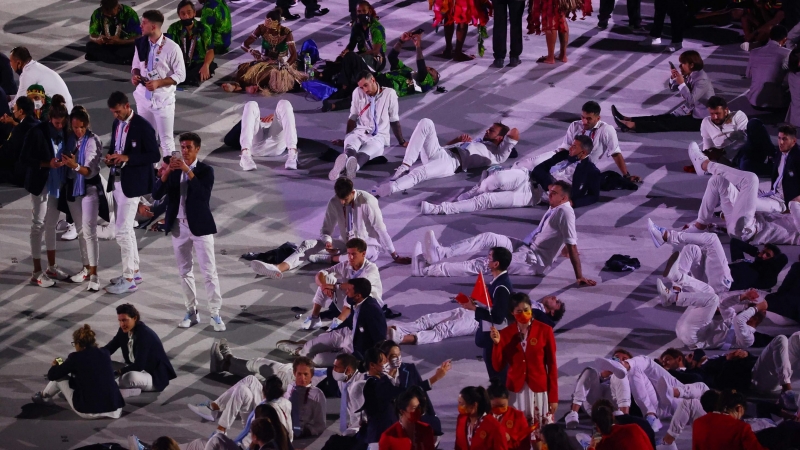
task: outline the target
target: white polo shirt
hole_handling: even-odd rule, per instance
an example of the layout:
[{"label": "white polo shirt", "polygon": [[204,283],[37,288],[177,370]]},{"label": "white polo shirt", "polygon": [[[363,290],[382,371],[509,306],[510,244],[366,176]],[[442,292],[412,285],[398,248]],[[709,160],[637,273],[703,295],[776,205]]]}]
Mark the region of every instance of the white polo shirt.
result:
[{"label": "white polo shirt", "polygon": [[185,81],[186,75],[183,54],[178,44],[168,38],[163,33],[154,45],[148,38],[147,42],[150,46],[152,55],[147,55],[153,59],[153,70],[157,75],[151,78],[148,74],[148,58],[141,59],[137,48],[134,55],[131,72],[135,69],[139,69],[141,76],[150,79],[161,79],[172,78],[177,84],[161,87],[153,91],[151,99],[147,100],[147,90],[144,84],[139,84],[134,91],[134,95],[137,105],[145,105],[153,109],[159,109],[175,102],[176,85]]},{"label": "white polo shirt", "polygon": [[[380,87],[378,93],[373,97],[367,95],[362,89],[358,88],[353,91],[349,119],[356,121],[356,129],[352,132],[356,133],[380,136],[386,146],[390,146],[390,123],[399,121],[399,109],[397,93],[393,89],[384,87]],[[370,106],[371,101],[375,103],[374,109]]]},{"label": "white polo shirt", "polygon": [[600,121],[590,130],[585,130],[582,121],[578,120],[570,124],[565,136],[558,149],[569,149],[578,135],[585,135],[590,137],[593,142],[593,151],[589,154],[589,158],[596,166],[601,158],[610,157],[616,154],[622,153],[620,148],[616,130],[607,123]]}]

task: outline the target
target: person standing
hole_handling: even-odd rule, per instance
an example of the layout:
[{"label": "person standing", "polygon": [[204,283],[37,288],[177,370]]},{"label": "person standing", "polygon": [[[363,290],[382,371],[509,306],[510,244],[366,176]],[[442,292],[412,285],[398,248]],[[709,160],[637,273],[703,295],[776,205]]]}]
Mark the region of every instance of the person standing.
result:
[{"label": "person standing", "polygon": [[141,196],[152,193],[154,180],[153,165],[159,161],[160,157],[155,131],[148,121],[132,111],[128,98],[124,93],[117,91],[110,95],[107,104],[115,119],[112,126],[111,141],[104,163],[111,167],[107,188],[112,191],[116,208],[115,219],[115,229],[116,241],[120,247],[122,260],[122,275],[111,280],[111,284],[105,289],[108,293],[118,294],[136,291],[142,279],[139,269],[139,259],[134,230],[134,222]]},{"label": "person standing", "polygon": [[[635,32],[643,32],[644,30],[641,24],[641,0],[627,0],[626,2],[628,18],[629,20],[628,28]],[[608,27],[608,23],[614,9],[616,1],[614,0],[600,0],[600,8],[598,16],[598,28],[605,29]]]},{"label": "person standing", "polygon": [[0,118],[0,122],[4,119],[8,122],[12,121],[16,121],[7,139],[0,148],[0,183],[9,183],[21,187],[24,185],[25,177],[27,169],[20,157],[23,147],[26,135],[31,128],[40,123],[35,114],[35,106],[33,101],[27,97],[20,97],[15,100],[12,110],[12,115],[8,118]]},{"label": "person standing", "polygon": [[75,148],[63,153],[61,159],[68,170],[64,192],[62,196],[74,221],[78,235],[83,267],[79,273],[71,277],[70,281],[79,283],[89,281],[87,291],[98,292],[100,287],[97,271],[99,252],[97,229],[98,216],[102,216],[104,220],[109,221],[109,208],[100,173],[100,164],[102,157],[102,142],[90,129],[90,119],[87,111],[82,106],[76,106],[70,116],[72,133]]},{"label": "person standing", "polygon": [[[63,150],[73,148],[67,128],[68,112],[63,104],[56,104],[51,108],[49,121],[37,124],[27,133],[21,156],[27,166],[27,170],[24,187],[31,194],[32,210],[32,224],[30,234],[31,253],[34,269],[30,282],[43,287],[50,287],[56,284],[52,279],[66,280],[69,275],[56,265],[56,226],[59,214],[58,203],[61,187],[66,177],[66,170],[61,159]],[[43,231],[47,253],[48,266],[44,272],[41,263],[41,243]]]},{"label": "person standing", "polygon": [[131,82],[136,88],[133,94],[138,114],[147,120],[157,132],[163,157],[169,156],[176,149],[173,135],[176,85],[183,83],[186,77],[184,58],[181,47],[162,33],[164,18],[163,14],[157,10],[150,10],[142,13],[142,37],[136,39],[135,43],[136,49],[133,57]]},{"label": "person standing", "polygon": [[198,303],[193,272],[193,249],[196,253],[201,271],[203,272],[211,317],[210,322],[216,332],[225,331],[226,327],[219,314],[222,303],[221,291],[215,261],[213,236],[217,231],[209,203],[214,183],[214,171],[212,167],[197,160],[201,147],[201,139],[196,133],[182,133],[179,138],[181,149],[180,157],[176,154],[170,157],[169,165],[155,184],[153,198],[158,201],[166,196],[168,200],[164,229],[167,234],[172,233],[173,247],[184,289],[186,314],[177,327],[188,328],[199,322],[199,315],[196,308]]},{"label": "person standing", "polygon": [[196,13],[194,3],[190,0],[180,0],[177,9],[178,15],[180,20],[170,25],[166,33],[167,37],[177,43],[181,48],[185,65],[185,75],[184,85],[198,86],[213,76],[217,65],[214,61],[215,52],[212,43],[213,36],[211,28],[199,20],[195,19]]},{"label": "person standing", "polygon": [[520,55],[523,49],[522,28],[522,19],[525,7],[525,0],[496,0],[493,2],[494,12],[494,20],[492,40],[494,55],[494,61],[492,66],[496,68],[502,68],[504,63],[506,52],[507,28],[510,21],[510,44],[509,62],[508,67],[517,67],[520,63]]},{"label": "person standing", "polygon": [[64,97],[67,114],[71,111],[73,107],[72,97],[65,83],[59,74],[33,59],[29,51],[26,47],[17,47],[11,50],[9,61],[12,67],[19,77],[18,89],[15,96],[8,99],[9,107],[13,107],[13,99],[27,96],[27,88],[35,84],[41,85],[43,88],[51,97],[59,94]]},{"label": "person standing", "polygon": [[132,62],[135,49],[134,42],[141,34],[140,22],[139,17],[135,10],[129,6],[120,4],[118,0],[101,0],[100,7],[95,10],[90,18],[89,31],[89,40],[86,45],[86,51],[85,60],[90,61],[100,61],[105,63],[126,65]]},{"label": "person standing", "polygon": [[766,45],[751,50],[745,76],[751,80],[750,88],[746,95],[748,102],[757,110],[770,110],[781,111],[789,105],[790,95],[788,95],[786,79],[787,71],[785,67],[791,51],[785,47],[788,33],[785,27],[776,24],[769,32],[770,39]]}]

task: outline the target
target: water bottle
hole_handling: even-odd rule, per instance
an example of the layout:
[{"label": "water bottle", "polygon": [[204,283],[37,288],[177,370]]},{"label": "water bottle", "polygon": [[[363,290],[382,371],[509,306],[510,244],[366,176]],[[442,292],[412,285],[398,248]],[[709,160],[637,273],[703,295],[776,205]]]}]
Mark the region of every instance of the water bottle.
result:
[{"label": "water bottle", "polygon": [[311,57],[309,53],[305,53],[304,56],[304,61],[305,71],[309,79],[313,79],[314,77],[314,69],[311,61]]}]

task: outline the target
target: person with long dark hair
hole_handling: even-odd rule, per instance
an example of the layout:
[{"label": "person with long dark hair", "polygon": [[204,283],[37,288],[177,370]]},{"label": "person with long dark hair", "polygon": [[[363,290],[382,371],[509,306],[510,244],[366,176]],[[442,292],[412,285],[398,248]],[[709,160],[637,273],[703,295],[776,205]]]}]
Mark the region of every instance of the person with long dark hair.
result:
[{"label": "person with long dark hair", "polygon": [[693,425],[692,436],[692,450],[764,450],[752,430],[750,425],[742,420],[748,404],[744,395],[734,390],[727,390],[720,394],[715,412],[709,413],[695,421]]},{"label": "person with long dark hair", "polygon": [[458,409],[459,415],[457,419],[455,450],[508,450],[507,441],[502,426],[491,413],[491,404],[485,388],[478,386],[467,386],[460,391],[458,401]]},{"label": "person with long dark hair", "polygon": [[422,420],[428,403],[427,396],[419,386],[413,386],[401,394],[394,400],[395,411],[399,419],[396,423],[382,433],[379,443],[379,450],[433,450],[437,447],[433,428]]},{"label": "person with long dark hair", "polygon": [[493,416],[506,431],[505,436],[510,450],[529,450],[531,447],[531,430],[523,412],[509,405],[509,393],[504,384],[498,380],[494,380],[487,391],[491,404],[491,411]]}]

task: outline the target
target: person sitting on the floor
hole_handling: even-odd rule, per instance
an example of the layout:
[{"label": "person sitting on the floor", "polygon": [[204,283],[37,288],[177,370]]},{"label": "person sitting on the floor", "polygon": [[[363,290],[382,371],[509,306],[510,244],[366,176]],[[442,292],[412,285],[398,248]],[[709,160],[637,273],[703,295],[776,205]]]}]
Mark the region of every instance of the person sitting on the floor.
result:
[{"label": "person sitting on the floor", "polygon": [[120,348],[125,362],[125,367],[117,370],[120,389],[129,389],[129,395],[135,395],[141,392],[162,391],[169,385],[169,381],[177,377],[158,335],[141,320],[138,310],[131,304],[127,303],[115,307],[120,328],[115,336],[104,348],[112,355]]},{"label": "person sitting on the floor", "polygon": [[178,3],[177,10],[178,16],[180,20],[171,24],[166,31],[166,35],[180,46],[183,53],[186,76],[183,85],[198,86],[213,76],[217,65],[214,59],[213,34],[211,28],[200,20],[195,19],[196,13],[195,6],[192,0],[182,0]]},{"label": "person sitting on the floor", "polygon": [[356,21],[351,28],[351,32],[348,44],[342,52],[340,56],[344,56],[347,52],[357,52],[367,64],[374,72],[382,72],[386,63],[386,33],[385,29],[378,19],[378,15],[372,5],[367,1],[359,1],[356,7]]},{"label": "person sitting on the floor", "polygon": [[786,71],[785,66],[791,50],[783,47],[787,40],[788,32],[786,28],[780,25],[775,25],[769,32],[769,42],[764,46],[751,50],[746,71],[746,75],[751,81],[749,90],[746,95],[748,101],[755,109],[782,110],[788,106],[789,97],[786,86]]},{"label": "person sitting on the floor", "polygon": [[[486,130],[483,137],[474,140],[469,134],[463,134],[453,139],[442,146],[439,141],[433,121],[426,118],[419,121],[408,143],[403,161],[389,181],[378,186],[373,190],[379,198],[409,189],[423,181],[451,176],[457,173],[505,162],[520,139],[519,131],[499,122],[492,123]],[[412,169],[417,160],[421,160],[422,164]]]},{"label": "person sitting on the floor", "polygon": [[72,333],[74,352],[70,353],[66,359],[56,358],[47,374],[48,383],[44,390],[36,393],[31,400],[37,404],[52,404],[55,396],[62,393],[70,407],[83,419],[111,418],[115,419],[120,417],[125,402],[114,379],[114,372],[109,352],[104,348],[97,348],[95,333],[88,325],[84,325]]},{"label": "person sitting on the floor", "polygon": [[770,32],[774,26],[781,25],[787,30],[792,30],[800,20],[800,4],[794,1],[780,2],[762,1],[758,0],[753,2],[741,2],[742,7],[731,10],[731,17],[736,20],[740,19],[742,28],[744,32],[744,41],[740,46],[745,51],[763,45],[769,40]]},{"label": "person sitting on the floor", "polygon": [[[582,406],[586,413],[591,415],[592,405],[600,399],[607,399],[620,411],[625,414],[629,414],[631,403],[630,380],[626,377],[621,378],[614,376],[610,370],[590,366],[583,369],[578,378],[572,396],[571,409],[565,417],[565,424],[568,429],[577,428],[579,421],[579,411]],[[625,349],[620,348],[613,351],[611,358],[617,361],[627,360],[634,356]],[[600,366],[598,363],[593,366]]]},{"label": "person sitting on the floor", "polygon": [[768,304],[767,311],[794,321],[800,323],[800,261],[792,264],[786,276],[777,291],[766,295],[765,300]]},{"label": "person sitting on the floor", "polygon": [[[597,283],[584,277],[577,245],[574,211],[569,202],[571,187],[567,182],[557,181],[548,189],[550,206],[537,227],[523,241],[491,232],[483,233],[456,243],[448,247],[442,247],[435,239],[426,239],[426,247],[423,251],[421,242],[416,245],[412,261],[412,276],[464,276],[487,272],[489,260],[485,257],[459,262],[445,262],[441,260],[456,256],[469,255],[481,250],[496,247],[504,247],[512,251],[512,261],[508,269],[508,274],[533,275],[542,275],[546,273],[565,244],[571,262],[578,286],[586,285],[593,286]],[[431,264],[427,266],[422,263]]]},{"label": "person sitting on the floor", "polygon": [[369,280],[364,278],[352,278],[343,283],[342,287],[347,297],[347,302],[352,311],[338,327],[328,332],[319,335],[308,341],[295,342],[287,340],[278,341],[275,347],[292,355],[311,356],[318,361],[320,366],[331,366],[336,354],[343,351],[350,353],[360,359],[364,356],[365,351],[384,339],[386,335],[386,322],[384,314],[377,300],[370,296],[371,284]]},{"label": "person sitting on the floor", "polygon": [[616,423],[613,406],[606,402],[599,400],[593,406],[591,415],[593,423],[602,436],[600,440],[594,448],[597,450],[638,450],[647,449],[650,445],[649,439],[646,433],[636,424],[629,424],[625,425]]},{"label": "person sitting on the floor", "polygon": [[[679,350],[671,347],[664,350],[658,360],[663,367],[674,377],[683,384],[690,384],[699,382],[703,382],[703,377],[695,372],[688,369],[687,363],[683,353]],[[698,348],[692,351],[700,352],[700,354],[706,353]]]},{"label": "person sitting on the floor", "polygon": [[279,100],[275,108],[275,113],[262,117],[258,103],[254,101],[248,101],[244,106],[242,114],[242,120],[229,131],[224,138],[224,143],[230,147],[241,150],[239,166],[245,171],[254,170],[258,167],[251,156],[278,156],[287,151],[287,156],[284,168],[290,170],[296,170],[298,161],[298,140],[293,105],[287,100]]},{"label": "person sitting on the floor", "polygon": [[389,378],[394,385],[406,390],[416,386],[422,390],[421,394],[426,402],[427,406],[426,410],[423,414],[421,420],[431,426],[436,436],[440,436],[443,434],[440,421],[435,412],[433,405],[426,392],[432,389],[434,384],[445,376],[451,368],[451,360],[445,360],[441,365],[436,368],[435,374],[426,380],[423,380],[415,364],[407,362],[403,362],[400,347],[395,341],[387,340],[382,342],[377,346],[386,357],[388,362],[388,370],[384,370],[384,374]]},{"label": "person sitting on the floor", "polygon": [[436,450],[436,439],[433,428],[425,419],[425,415],[428,411],[430,404],[424,393],[418,386],[414,386],[397,396],[394,402],[395,411],[398,421],[382,433],[379,442],[379,450],[399,450],[403,449]]},{"label": "person sitting on the floor", "polygon": [[500,424],[506,428],[506,437],[509,450],[531,450],[531,429],[522,411],[509,405],[509,391],[500,380],[494,380],[487,389],[487,393],[491,403],[491,414]]},{"label": "person sitting on the floor", "polygon": [[231,44],[232,23],[230,10],[225,0],[198,0],[202,6],[197,15],[203,23],[210,27],[212,31],[212,43],[215,54],[220,55],[224,54],[228,52]]},{"label": "person sitting on the floor", "polygon": [[20,187],[23,186],[27,169],[20,159],[20,156],[27,132],[36,125],[40,123],[35,114],[35,109],[33,101],[27,97],[18,97],[15,102],[12,110],[13,114],[13,119],[6,119],[7,115],[0,119],[0,121],[6,120],[10,122],[16,121],[8,138],[0,148],[0,183],[9,183]]},{"label": "person sitting on the floor", "polygon": [[[250,94],[256,94],[261,92],[279,94],[287,92],[295,87],[296,83],[307,80],[306,75],[295,68],[295,64],[297,60],[297,51],[292,32],[289,28],[281,25],[281,10],[277,8],[267,13],[263,24],[258,25],[256,29],[244,41],[240,48],[253,57],[254,61],[239,64],[233,82],[222,83],[221,87],[227,92],[237,92],[243,90]],[[249,47],[259,39],[261,39],[260,49]]]},{"label": "person sitting on the floor", "polygon": [[340,423],[339,432],[342,437],[348,437],[354,439],[361,426],[362,421],[360,411],[364,403],[363,392],[366,374],[357,370],[360,363],[353,355],[347,353],[343,353],[338,355],[332,368],[332,376],[337,383],[341,394],[340,413]]},{"label": "person sitting on the floor", "polygon": [[724,391],[720,396],[718,403],[718,412],[706,414],[695,421],[692,428],[692,449],[705,449],[714,450],[718,449],[735,450],[766,450],[759,443],[750,425],[742,420],[747,408],[747,402],[744,395],[734,391]]},{"label": "person sitting on the floor", "polygon": [[139,17],[135,10],[129,6],[122,4],[117,0],[101,0],[101,6],[92,13],[89,26],[89,40],[86,45],[86,52],[85,59],[89,61],[99,61],[110,64],[130,65],[133,59],[135,49],[134,40],[142,34]]},{"label": "person sitting on the floor", "polygon": [[679,58],[679,68],[672,68],[669,83],[670,90],[679,92],[684,101],[679,107],[669,113],[651,116],[633,117],[624,116],[612,105],[612,111],[616,124],[623,131],[634,131],[640,133],[678,131],[699,131],[702,121],[709,113],[707,107],[708,100],[716,94],[712,84],[704,69],[704,63],[698,52],[694,50],[689,50],[682,53]]},{"label": "person sitting on the floor", "polygon": [[[258,254],[252,254],[251,267],[256,273],[272,278],[281,278],[284,272],[298,268],[309,263],[340,263],[344,261],[341,251],[347,248],[346,243],[355,237],[367,243],[365,258],[372,262],[376,261],[380,253],[387,252],[396,263],[406,265],[411,263],[410,257],[402,257],[397,254],[391,237],[388,233],[378,201],[373,195],[365,191],[354,189],[352,180],[341,176],[334,184],[334,195],[328,203],[319,238],[306,240],[279,264],[268,264],[258,259]],[[332,238],[335,227],[339,229],[340,239]]]},{"label": "person sitting on the floor", "polygon": [[349,116],[346,125],[346,135],[343,141],[336,143],[344,147],[343,152],[336,159],[328,177],[332,181],[344,176],[352,180],[356,177],[357,171],[372,159],[382,156],[385,150],[390,144],[389,129],[391,129],[401,147],[409,145],[403,136],[399,115],[398,97],[394,89],[380,86],[371,71],[364,71],[357,76],[358,89],[353,90]]},{"label": "person sitting on the floor", "polygon": [[[778,276],[788,262],[788,257],[776,246],[772,244],[765,244],[760,251],[758,247],[736,239],[731,239],[730,250],[732,262],[728,265],[733,281],[731,285],[731,290],[736,291],[751,288],[766,290],[773,288],[777,283]],[[745,259],[745,253],[755,258],[751,261]]]}]

